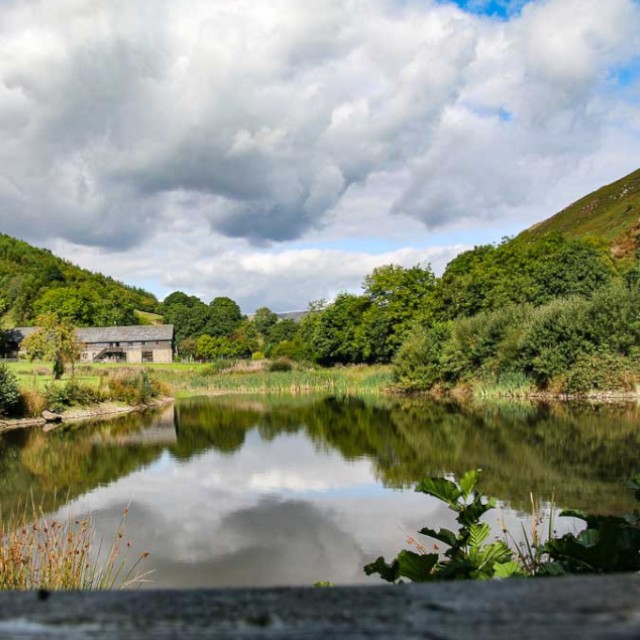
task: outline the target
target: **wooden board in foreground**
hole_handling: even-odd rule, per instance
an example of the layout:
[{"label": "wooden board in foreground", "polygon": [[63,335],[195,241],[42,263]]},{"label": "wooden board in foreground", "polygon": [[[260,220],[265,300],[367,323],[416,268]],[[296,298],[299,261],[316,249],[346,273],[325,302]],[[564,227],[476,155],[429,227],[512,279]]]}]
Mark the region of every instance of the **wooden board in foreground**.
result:
[{"label": "wooden board in foreground", "polygon": [[445,584],[315,589],[310,588],[234,590],[151,591],[53,594],[43,600],[34,593],[0,593],[0,638],[28,639],[35,638],[120,638],[124,639],[207,638],[314,638],[329,640],[334,638],[473,639],[505,640],[542,638],[550,639],[640,638],[640,577],[627,575],[618,577],[516,580],[487,583],[470,582]]}]

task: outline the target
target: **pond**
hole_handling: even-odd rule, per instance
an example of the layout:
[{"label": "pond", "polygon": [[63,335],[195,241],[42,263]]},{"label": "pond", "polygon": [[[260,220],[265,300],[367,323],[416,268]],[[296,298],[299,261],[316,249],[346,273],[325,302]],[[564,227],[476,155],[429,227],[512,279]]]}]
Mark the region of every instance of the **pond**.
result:
[{"label": "pond", "polygon": [[[384,398],[280,397],[266,398],[239,396],[183,400],[161,411],[124,417],[108,422],[72,425],[47,433],[38,430],[7,433],[0,440],[0,496],[4,513],[31,495],[48,509],[58,508],[77,515],[90,510],[105,541],[111,538],[125,506],[129,505],[127,532],[135,551],[150,551],[144,568],[153,570],[151,588],[225,586],[310,585],[317,581],[378,584],[379,578],[365,576],[361,566],[381,555],[392,558],[422,526],[451,526],[451,516],[434,500],[412,490],[413,484],[428,475],[459,474],[471,468],[483,468],[481,490],[503,501],[490,522],[497,532],[500,512],[514,531],[522,521],[528,527],[531,491],[540,502],[601,513],[625,513],[635,506],[623,484],[639,470],[640,411],[635,405],[613,406],[518,404],[468,404]],[[558,520],[556,529],[565,530],[574,524]]]}]

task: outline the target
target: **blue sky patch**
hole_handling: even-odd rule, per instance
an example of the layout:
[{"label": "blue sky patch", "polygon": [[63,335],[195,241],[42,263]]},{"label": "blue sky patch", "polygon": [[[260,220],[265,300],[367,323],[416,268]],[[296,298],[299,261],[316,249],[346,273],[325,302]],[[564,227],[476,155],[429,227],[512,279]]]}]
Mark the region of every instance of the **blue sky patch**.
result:
[{"label": "blue sky patch", "polygon": [[640,81],[640,59],[633,60],[633,62],[615,70],[613,74],[616,84],[620,87],[630,87]]},{"label": "blue sky patch", "polygon": [[485,15],[491,17],[497,17],[507,19],[519,13],[525,4],[533,0],[447,0],[459,6],[466,11],[479,15]]}]

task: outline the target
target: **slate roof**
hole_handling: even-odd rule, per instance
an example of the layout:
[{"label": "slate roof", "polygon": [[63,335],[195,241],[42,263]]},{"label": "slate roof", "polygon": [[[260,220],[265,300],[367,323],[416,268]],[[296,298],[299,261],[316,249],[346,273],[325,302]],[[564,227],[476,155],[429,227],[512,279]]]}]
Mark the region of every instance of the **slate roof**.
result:
[{"label": "slate roof", "polygon": [[170,341],[173,339],[174,329],[173,325],[136,325],[132,326],[120,326],[81,328],[76,330],[76,335],[79,340],[86,344],[98,343],[119,342],[158,341]]},{"label": "slate roof", "polygon": [[8,342],[18,344],[24,339],[36,331],[37,331],[38,327],[15,327],[15,328],[7,330],[4,333],[5,338]]},{"label": "slate roof", "polygon": [[302,319],[308,315],[308,311],[293,311],[289,312],[277,313],[278,318],[282,320],[289,319],[299,323]]},{"label": "slate roof", "polygon": [[[89,328],[81,328],[76,330],[77,339],[86,344],[111,342],[168,341],[173,341],[174,325],[135,325],[133,326],[117,326]],[[19,344],[25,338],[38,330],[38,327],[17,327],[5,332],[8,341]]]}]

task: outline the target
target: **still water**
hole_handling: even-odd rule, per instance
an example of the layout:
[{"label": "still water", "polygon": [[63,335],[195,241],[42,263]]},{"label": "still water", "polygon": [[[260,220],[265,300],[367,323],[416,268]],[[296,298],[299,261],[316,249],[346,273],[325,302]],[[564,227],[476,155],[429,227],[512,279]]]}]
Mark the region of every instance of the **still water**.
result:
[{"label": "still water", "polygon": [[[157,413],[129,416],[108,422],[65,426],[47,434],[37,430],[10,433],[0,439],[0,496],[4,513],[31,494],[49,508],[65,502],[64,513],[92,513],[103,538],[110,541],[125,506],[129,505],[127,532],[135,552],[150,551],[144,569],[154,570],[150,587],[308,585],[322,579],[337,583],[378,583],[379,577],[365,577],[361,567],[378,556],[393,557],[421,527],[452,526],[449,514],[434,500],[411,490],[413,483],[428,475],[459,474],[471,468],[483,468],[481,490],[502,500],[504,518],[516,530],[527,518],[530,491],[541,501],[596,512],[624,513],[634,507],[623,483],[640,469],[640,410],[636,407],[433,403],[426,400],[225,397],[184,400]],[[559,531],[575,525],[559,523]],[[497,513],[489,523],[497,527]]]}]

